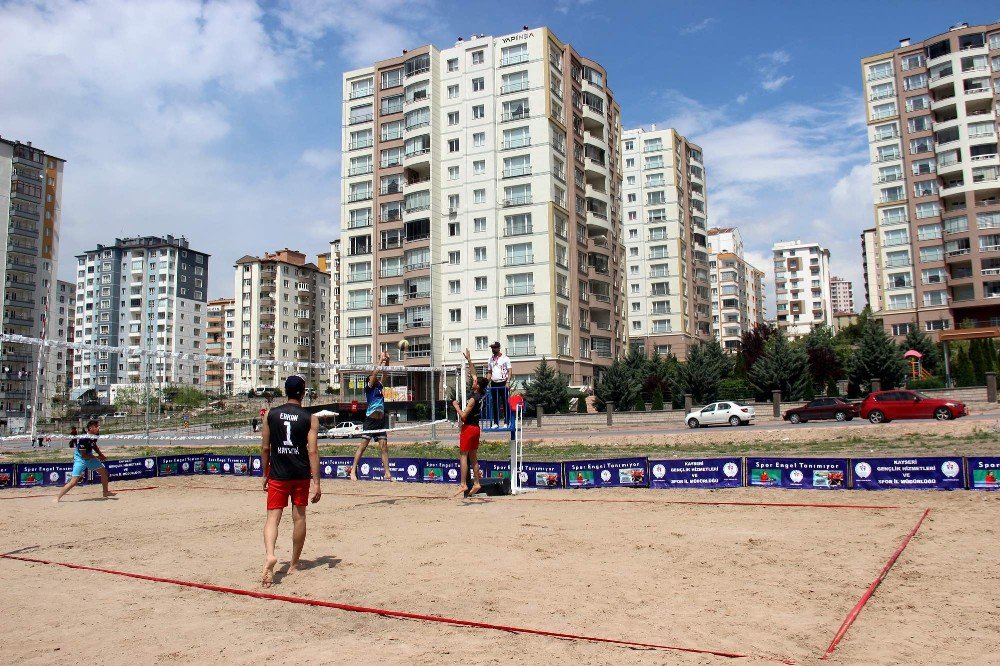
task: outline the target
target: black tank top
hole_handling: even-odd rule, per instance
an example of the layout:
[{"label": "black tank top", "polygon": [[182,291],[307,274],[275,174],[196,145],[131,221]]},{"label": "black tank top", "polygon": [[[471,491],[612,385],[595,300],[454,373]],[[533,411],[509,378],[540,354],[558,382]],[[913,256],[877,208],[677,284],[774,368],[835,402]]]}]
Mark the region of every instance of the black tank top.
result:
[{"label": "black tank top", "polygon": [[484,398],[484,393],[473,391],[469,397],[474,400],[474,402],[465,420],[465,423],[471,425],[478,425],[481,417],[481,404]]},{"label": "black tank top", "polygon": [[288,403],[268,411],[267,417],[270,439],[270,465],[269,478],[277,480],[298,480],[311,478],[307,446],[312,414],[298,405]]}]

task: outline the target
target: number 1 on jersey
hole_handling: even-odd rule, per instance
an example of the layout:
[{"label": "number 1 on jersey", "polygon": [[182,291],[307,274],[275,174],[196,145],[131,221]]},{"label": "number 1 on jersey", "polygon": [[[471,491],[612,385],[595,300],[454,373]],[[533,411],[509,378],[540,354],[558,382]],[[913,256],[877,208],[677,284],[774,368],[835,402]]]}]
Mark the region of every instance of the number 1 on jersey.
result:
[{"label": "number 1 on jersey", "polygon": [[288,446],[293,446],[291,439],[291,422],[285,421],[284,423],[286,434],[285,441],[282,443]]}]

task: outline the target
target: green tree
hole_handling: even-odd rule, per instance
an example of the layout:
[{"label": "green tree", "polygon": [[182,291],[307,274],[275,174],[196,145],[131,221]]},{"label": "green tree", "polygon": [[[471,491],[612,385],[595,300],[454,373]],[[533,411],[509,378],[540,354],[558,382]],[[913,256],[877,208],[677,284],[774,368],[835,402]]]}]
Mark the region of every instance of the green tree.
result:
[{"label": "green tree", "polygon": [[941,365],[941,356],[937,344],[914,322],[910,327],[901,346],[903,352],[914,350],[922,354],[922,358],[920,359],[921,367],[931,374],[937,374],[938,370]]},{"label": "green tree", "polygon": [[905,365],[900,351],[886,332],[880,320],[873,317],[867,317],[864,321],[857,347],[850,360],[849,379],[855,386],[868,388],[872,379],[877,378],[881,380],[881,387],[885,389],[901,386],[905,375]]},{"label": "green tree", "polygon": [[637,412],[646,412],[645,406],[645,402],[640,392],[636,397],[633,409]]},{"label": "green tree", "polygon": [[689,348],[686,362],[678,364],[672,383],[681,397],[689,392],[697,404],[704,404],[717,398],[720,384],[733,370],[733,358],[723,350],[718,341],[713,340],[708,342],[702,341]]},{"label": "green tree", "polygon": [[177,407],[186,408],[191,408],[205,405],[209,400],[208,395],[192,386],[186,385],[170,385],[163,389],[164,399]]},{"label": "green tree", "polygon": [[772,390],[780,390],[783,399],[795,400],[800,398],[811,390],[811,382],[808,365],[808,356],[803,345],[791,344],[783,332],[779,331],[768,339],[761,356],[749,371],[749,380],[764,397],[770,397]]},{"label": "green tree", "polygon": [[568,407],[570,397],[567,377],[557,371],[555,367],[548,364],[547,359],[543,357],[541,361],[536,367],[532,379],[525,389],[524,396],[528,404],[536,408],[541,406],[547,414],[553,414],[565,411]]},{"label": "green tree", "polygon": [[767,324],[756,324],[754,328],[742,334],[740,345],[740,352],[744,368],[747,373],[763,353],[765,344],[770,337],[776,333],[776,328]]},{"label": "green tree", "polygon": [[576,405],[578,413],[588,413],[587,394],[582,391],[577,397],[577,401]]},{"label": "green tree", "polygon": [[651,408],[652,411],[664,411],[664,397],[662,391],[658,385],[652,393]]},{"label": "green tree", "polygon": [[142,404],[144,391],[139,388],[140,387],[122,387],[117,390],[115,395],[114,406],[123,411],[130,407],[138,406]]},{"label": "green tree", "polygon": [[963,387],[974,386],[976,382],[975,371],[969,353],[964,345],[959,347],[955,355],[952,370],[952,378],[955,385],[959,387]]},{"label": "green tree", "polygon": [[835,348],[834,334],[830,326],[820,325],[814,327],[803,340],[808,360],[809,373],[812,379],[813,393],[815,393],[815,387],[823,388],[832,380],[840,379],[843,375],[843,369]]},{"label": "green tree", "polygon": [[607,402],[614,402],[616,411],[626,411],[632,407],[639,392],[640,387],[634,376],[633,372],[619,359],[615,359],[610,366],[601,376],[594,389],[596,408],[600,411],[605,411]]}]

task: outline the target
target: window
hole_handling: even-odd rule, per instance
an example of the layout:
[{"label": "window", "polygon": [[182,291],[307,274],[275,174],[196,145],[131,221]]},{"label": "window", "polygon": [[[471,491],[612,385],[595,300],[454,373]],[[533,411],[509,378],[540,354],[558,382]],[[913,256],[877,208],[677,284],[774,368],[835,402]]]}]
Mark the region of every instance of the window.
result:
[{"label": "window", "polygon": [[384,89],[395,87],[402,85],[403,79],[403,69],[401,68],[391,71],[383,72],[381,76],[381,87]]},{"label": "window", "polygon": [[918,226],[918,239],[922,241],[927,240],[940,239],[942,236],[942,228],[940,224],[931,224],[927,225]]},{"label": "window", "polygon": [[458,71],[459,67],[459,62],[457,58],[447,59],[447,72],[454,72]]},{"label": "window", "polygon": [[473,119],[481,119],[485,117],[485,106],[481,104],[477,105],[473,105],[472,109]]},{"label": "window", "polygon": [[521,43],[514,46],[508,47],[501,49],[500,67],[526,62],[529,58],[528,53],[528,45],[525,43]]},{"label": "window", "polygon": [[901,58],[901,67],[904,71],[907,70],[923,67],[925,62],[925,58],[923,54],[913,54]]},{"label": "window", "polygon": [[449,264],[454,265],[461,265],[461,255],[460,251],[448,251],[448,258]]},{"label": "window", "polygon": [[460,323],[462,320],[461,309],[449,309],[449,318],[452,323]]},{"label": "window", "polygon": [[946,272],[944,268],[931,268],[929,269],[924,269],[921,274],[921,279],[924,284],[944,284],[946,277]]},{"label": "window", "polygon": [[[475,341],[475,346],[477,351],[485,351],[488,347],[488,336],[476,336]],[[478,318],[478,306],[477,309],[477,320]]]},{"label": "window", "polygon": [[485,79],[482,77],[478,77],[472,79],[473,92],[480,92],[485,90]]},{"label": "window", "polygon": [[449,294],[453,295],[457,295],[461,293],[461,280],[449,280]]},{"label": "window", "polygon": [[943,290],[926,292],[923,295],[923,303],[925,306],[946,305],[948,300],[947,296],[947,292]]},{"label": "window", "polygon": [[486,233],[486,218],[474,218],[474,233]]},{"label": "window", "polygon": [[891,328],[893,336],[904,336],[908,334],[913,328],[913,323],[902,323],[900,324],[892,324]]},{"label": "window", "polygon": [[486,164],[485,160],[478,160],[473,162],[473,175],[482,175],[486,173]]},{"label": "window", "polygon": [[930,97],[927,95],[920,95],[916,96],[910,97],[906,99],[906,111],[911,112],[921,110],[926,110],[930,108]]},{"label": "window", "polygon": [[503,177],[506,178],[529,175],[531,174],[530,156],[526,154],[510,157],[504,159],[503,168]]},{"label": "window", "polygon": [[460,145],[458,137],[453,139],[449,139],[447,143],[448,145],[448,151],[452,153],[460,151],[459,150]]},{"label": "window", "polygon": [[459,111],[454,111],[449,113],[448,111],[447,118],[448,125],[459,125]]},{"label": "window", "polygon": [[488,306],[475,306],[474,315],[476,320],[484,320],[488,318]]},{"label": "window", "polygon": [[480,64],[484,63],[484,50],[478,50],[471,53],[472,58],[472,65]]},{"label": "window", "polygon": [[920,257],[920,261],[923,262],[942,261],[944,257],[944,251],[943,246],[924,247],[919,249]]},{"label": "window", "polygon": [[475,277],[475,291],[486,291],[488,282],[487,277],[483,276]]},{"label": "window", "polygon": [[933,217],[939,214],[939,205],[935,202],[927,202],[923,203],[918,203],[915,208],[916,219],[924,219],[929,217]]},{"label": "window", "polygon": [[460,222],[448,222],[448,235],[451,237],[455,237],[460,235],[461,226]]},{"label": "window", "polygon": [[927,331],[934,331],[949,330],[951,327],[951,323],[949,319],[941,319],[937,320],[932,320],[925,322],[925,327]]},{"label": "window", "polygon": [[907,309],[913,307],[913,298],[911,294],[889,294],[889,310]]},{"label": "window", "polygon": [[483,262],[487,260],[487,256],[486,247],[474,247],[474,261],[479,262]]},{"label": "window", "polygon": [[890,77],[892,76],[892,61],[879,62],[868,67],[868,80],[872,81]]},{"label": "window", "polygon": [[892,117],[897,115],[896,104],[895,101],[873,105],[872,110],[872,119],[877,120]]},{"label": "window", "polygon": [[460,203],[460,196],[457,194],[453,194],[448,196],[448,206],[450,211],[457,211],[459,207]]},{"label": "window", "polygon": [[448,98],[457,98],[459,95],[459,85],[449,85],[447,88],[447,94]]},{"label": "window", "polygon": [[457,166],[448,166],[448,180],[458,180],[460,176],[460,168]]},{"label": "window", "polygon": [[473,192],[474,199],[474,203],[481,204],[486,202],[486,189],[475,189]]},{"label": "window", "polygon": [[473,134],[473,147],[481,147],[485,145],[485,140],[486,136],[484,132],[478,132]]}]

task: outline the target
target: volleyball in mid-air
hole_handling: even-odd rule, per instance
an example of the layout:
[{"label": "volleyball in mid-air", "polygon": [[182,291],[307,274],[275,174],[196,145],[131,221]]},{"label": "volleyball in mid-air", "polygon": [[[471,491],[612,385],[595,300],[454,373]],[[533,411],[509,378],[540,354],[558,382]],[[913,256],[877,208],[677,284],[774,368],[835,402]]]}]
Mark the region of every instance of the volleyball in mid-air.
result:
[{"label": "volleyball in mid-air", "polygon": [[409,345],[408,341],[405,339],[401,339],[398,343],[398,348],[400,352],[405,352],[407,349]]}]

